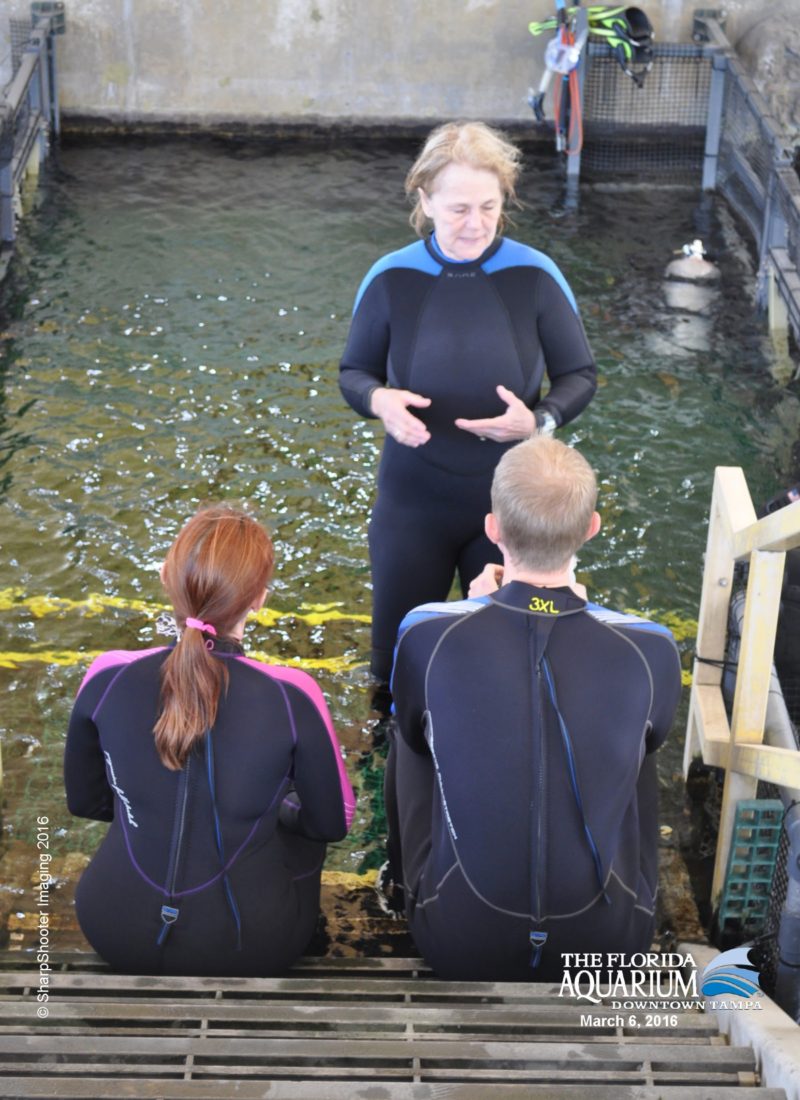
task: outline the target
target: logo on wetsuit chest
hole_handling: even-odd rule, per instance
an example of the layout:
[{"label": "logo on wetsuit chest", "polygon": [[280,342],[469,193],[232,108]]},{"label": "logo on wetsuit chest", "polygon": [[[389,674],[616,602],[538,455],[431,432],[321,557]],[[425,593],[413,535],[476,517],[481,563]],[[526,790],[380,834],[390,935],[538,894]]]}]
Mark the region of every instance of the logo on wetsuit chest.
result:
[{"label": "logo on wetsuit chest", "polygon": [[553,600],[545,600],[538,596],[533,596],[530,601],[529,606],[529,610],[540,613],[552,615],[557,615],[561,612],[555,606]]},{"label": "logo on wetsuit chest", "polygon": [[475,271],[465,272],[454,272],[448,271],[446,274],[447,278],[455,278],[459,279],[470,278],[475,278],[477,273]]}]

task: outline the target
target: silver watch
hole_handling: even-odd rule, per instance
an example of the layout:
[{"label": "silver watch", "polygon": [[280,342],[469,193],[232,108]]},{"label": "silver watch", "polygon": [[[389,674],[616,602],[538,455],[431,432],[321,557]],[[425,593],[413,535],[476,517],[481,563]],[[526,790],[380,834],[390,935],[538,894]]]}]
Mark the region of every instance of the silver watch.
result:
[{"label": "silver watch", "polygon": [[536,434],[550,437],[554,435],[557,425],[555,418],[547,411],[541,410],[535,414],[537,425]]}]

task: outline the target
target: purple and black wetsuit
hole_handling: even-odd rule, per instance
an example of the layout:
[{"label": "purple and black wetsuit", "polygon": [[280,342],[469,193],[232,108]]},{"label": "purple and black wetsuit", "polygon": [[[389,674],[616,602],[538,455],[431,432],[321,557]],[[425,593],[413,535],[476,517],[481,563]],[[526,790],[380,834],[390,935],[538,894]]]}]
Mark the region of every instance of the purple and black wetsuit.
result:
[{"label": "purple and black wetsuit", "polygon": [[247,658],[236,644],[215,638],[214,654],[226,662],[230,679],[214,724],[178,772],[164,767],[157,753],[152,732],[159,709],[160,672],[169,648],[105,653],[92,664],[79,690],[70,721],[65,752],[65,781],[69,810],[76,815],[112,823],[77,888],[76,907],[81,928],[96,952],[121,972],[211,975],[269,975],[283,972],[300,955],[315,929],[325,842],[343,838],[352,819],[355,802],[322,693],[312,679],[300,670],[268,666]]},{"label": "purple and black wetsuit", "polygon": [[547,589],[512,581],[491,597],[418,608],[404,620],[392,681],[399,730],[386,767],[386,805],[393,864],[401,863],[410,928],[420,952],[442,978],[484,980],[551,980],[561,973],[561,952],[639,952],[651,947],[657,884],[658,794],[654,753],[668,733],[680,694],[682,669],[671,632],[655,623],[586,603],[567,588]]},{"label": "purple and black wetsuit", "polygon": [[[432,398],[429,408],[409,410],[430,429],[431,440],[414,450],[386,437],[378,474],[378,492],[368,531],[373,584],[372,673],[387,682],[398,628],[405,613],[423,602],[446,599],[457,570],[464,591],[488,561],[500,561],[498,549],[483,534],[484,517],[490,509],[490,487],[495,466],[512,444],[484,440],[454,425],[457,417],[474,419],[502,415],[507,408],[495,390],[502,383],[537,414],[550,413],[558,426],[570,422],[588,405],[596,389],[596,369],[572,292],[556,264],[542,252],[499,236],[477,260],[465,262],[449,261],[436,248],[435,239],[416,242],[379,260],[365,277],[357,297],[347,343],[340,366],[340,386],[345,399],[359,415],[369,417],[372,391],[386,384]],[[550,384],[547,394],[540,394],[546,376]]]}]

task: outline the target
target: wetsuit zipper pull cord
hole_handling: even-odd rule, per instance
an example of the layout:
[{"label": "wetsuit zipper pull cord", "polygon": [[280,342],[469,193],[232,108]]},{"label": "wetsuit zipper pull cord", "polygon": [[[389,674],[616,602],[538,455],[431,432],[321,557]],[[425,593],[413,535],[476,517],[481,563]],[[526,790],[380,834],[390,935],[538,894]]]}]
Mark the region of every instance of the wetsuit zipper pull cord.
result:
[{"label": "wetsuit zipper pull cord", "polygon": [[224,892],[236,926],[236,951],[242,951],[242,930],[240,912],[225,867],[224,849],[218,810],[216,802],[214,767],[214,755],[211,728],[206,731],[206,749],[208,780],[214,819],[216,844],[223,873],[222,877]]},{"label": "wetsuit zipper pull cord", "polygon": [[567,760],[571,784],[576,805],[582,821],[584,833],[590,850],[603,899],[606,904],[610,904],[610,899],[607,893],[599,851],[587,820],[579,787],[576,764],[570,735],[559,706],[554,680],[548,661],[543,657],[542,668],[561,734]]},{"label": "wetsuit zipper pull cord", "polygon": [[531,957],[530,964],[531,968],[537,968],[540,962],[543,948],[548,938],[548,933],[541,931],[531,931],[529,937],[531,945]]},{"label": "wetsuit zipper pull cord", "polygon": [[[170,903],[174,900],[186,821],[186,812],[189,789],[189,775],[191,762],[187,759],[184,771],[181,774],[179,782],[180,786],[176,809],[176,815],[171,843],[167,879],[167,890]],[[179,908],[171,904],[163,904],[160,913],[162,924],[156,943],[159,947],[164,944],[171,929],[179,917]]]}]

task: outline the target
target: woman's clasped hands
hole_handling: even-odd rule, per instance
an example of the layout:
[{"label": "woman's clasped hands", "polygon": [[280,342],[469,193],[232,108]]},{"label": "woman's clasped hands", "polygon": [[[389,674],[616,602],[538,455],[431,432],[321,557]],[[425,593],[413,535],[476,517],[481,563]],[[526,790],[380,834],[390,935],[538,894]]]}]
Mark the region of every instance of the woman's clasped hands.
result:
[{"label": "woman's clasped hands", "polygon": [[[388,434],[400,444],[414,448],[426,444],[430,438],[430,432],[424,423],[410,412],[410,408],[425,408],[431,405],[431,399],[408,390],[380,387],[374,390],[371,397],[371,411],[381,419]],[[498,394],[507,407],[503,414],[491,418],[473,419],[457,418],[454,423],[459,429],[472,433],[480,438],[502,443],[525,439],[534,433],[536,426],[534,414],[513,392],[499,384],[496,388]]]}]

